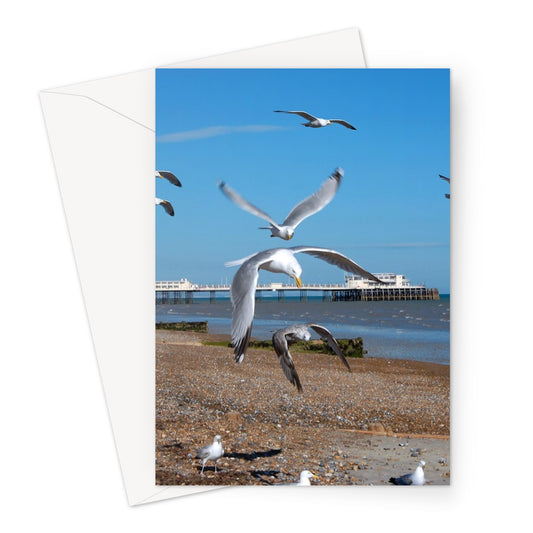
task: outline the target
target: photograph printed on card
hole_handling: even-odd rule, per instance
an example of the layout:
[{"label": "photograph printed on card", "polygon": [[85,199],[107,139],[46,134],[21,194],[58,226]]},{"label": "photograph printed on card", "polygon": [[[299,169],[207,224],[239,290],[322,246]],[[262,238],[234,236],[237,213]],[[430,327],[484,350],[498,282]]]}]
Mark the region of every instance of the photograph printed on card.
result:
[{"label": "photograph printed on card", "polygon": [[156,428],[155,468],[157,485],[450,485],[450,201],[450,73],[448,69],[156,69],[156,195],[154,203],[156,222]]}]

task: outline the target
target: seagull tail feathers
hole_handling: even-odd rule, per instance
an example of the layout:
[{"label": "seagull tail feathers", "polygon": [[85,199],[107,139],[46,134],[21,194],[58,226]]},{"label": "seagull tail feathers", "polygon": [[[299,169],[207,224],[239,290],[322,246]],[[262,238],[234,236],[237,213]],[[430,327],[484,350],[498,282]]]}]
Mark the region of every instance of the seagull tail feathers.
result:
[{"label": "seagull tail feathers", "polygon": [[241,265],[247,259],[243,258],[245,259],[241,259],[232,261],[225,262],[224,265],[227,267],[231,267]]},{"label": "seagull tail feathers", "polygon": [[226,262],[223,264],[227,267],[237,266],[242,264],[249,259],[255,255],[257,255],[255,253],[240,259],[227,262]]}]

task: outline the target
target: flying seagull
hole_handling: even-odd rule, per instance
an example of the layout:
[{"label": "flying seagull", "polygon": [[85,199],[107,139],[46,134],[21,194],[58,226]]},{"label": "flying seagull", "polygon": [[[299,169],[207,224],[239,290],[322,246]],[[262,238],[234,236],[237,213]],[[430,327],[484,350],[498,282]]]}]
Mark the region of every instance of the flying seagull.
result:
[{"label": "flying seagull", "polygon": [[299,246],[290,248],[276,248],[262,251],[242,259],[226,263],[226,266],[234,266],[241,265],[233,278],[230,289],[230,294],[233,307],[232,324],[232,341],[236,363],[241,363],[246,352],[250,339],[255,307],[255,292],[258,280],[259,270],[263,269],[271,272],[286,274],[294,279],[298,287],[302,286],[301,278],[302,268],[294,256],[298,253],[306,253],[334,265],[343,270],[363,277],[381,283],[379,279],[347,257],[337,251],[323,248],[307,246]]},{"label": "flying seagull", "polygon": [[[450,178],[444,176],[439,174],[439,177],[444,180],[448,182],[449,184],[450,182]],[[446,193],[445,192],[445,197],[449,199],[450,199],[450,194]]]},{"label": "flying seagull", "polygon": [[203,475],[204,468],[205,464],[208,460],[214,460],[215,473],[217,472],[216,465],[216,461],[223,456],[224,452],[221,442],[221,435],[215,436],[212,444],[204,447],[199,450],[196,457],[198,459],[202,459],[202,466],[201,475]]},{"label": "flying seagull", "polygon": [[300,472],[300,477],[298,482],[297,482],[292,485],[299,486],[311,486],[310,479],[312,478],[316,478],[318,477],[311,472],[307,470]]},{"label": "flying seagull", "polygon": [[301,124],[306,127],[317,128],[324,127],[330,125],[334,123],[340,124],[350,129],[355,130],[357,129],[346,121],[341,119],[330,119],[318,118],[304,111],[289,111],[277,110],[274,112],[280,112],[298,115],[309,121]]},{"label": "flying seagull", "polygon": [[279,237],[285,240],[290,240],[293,236],[295,228],[305,219],[324,208],[334,197],[338,189],[344,173],[341,168],[337,168],[314,194],[308,197],[295,206],[281,224],[277,224],[270,216],[243,198],[235,191],[223,182],[218,183],[221,191],[231,200],[244,210],[257,216],[265,220],[270,223],[269,227],[259,228],[262,229],[269,229],[271,232],[271,237]]},{"label": "flying seagull", "polygon": [[307,324],[298,324],[289,326],[274,333],[272,340],[274,348],[277,354],[283,371],[290,383],[296,386],[299,392],[303,390],[288,347],[289,342],[299,340],[307,341],[312,337],[308,329],[311,328],[322,337],[327,339],[328,344],[339,357],[351,373],[351,369],[336,340],[327,328],[316,324],[309,323]]},{"label": "flying seagull", "polygon": [[156,178],[160,178],[168,180],[170,183],[178,187],[181,187],[182,185],[178,178],[172,173],[168,171],[156,171],[155,176],[156,174]]},{"label": "flying seagull", "polygon": [[173,207],[170,202],[160,199],[156,197],[155,199],[155,203],[156,205],[160,205],[163,207],[167,214],[171,215],[169,216],[174,216],[174,211]]},{"label": "flying seagull", "polygon": [[425,485],[424,468],[426,463],[422,459],[413,473],[405,474],[397,478],[391,477],[389,480],[389,482],[395,485]]}]

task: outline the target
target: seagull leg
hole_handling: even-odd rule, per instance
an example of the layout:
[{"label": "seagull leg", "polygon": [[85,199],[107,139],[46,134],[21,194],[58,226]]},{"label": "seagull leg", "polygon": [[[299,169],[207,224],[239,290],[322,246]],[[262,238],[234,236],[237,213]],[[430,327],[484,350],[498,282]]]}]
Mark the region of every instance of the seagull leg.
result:
[{"label": "seagull leg", "polygon": [[203,474],[205,463],[206,461],[204,460],[202,461],[202,465],[201,476],[205,475]]}]

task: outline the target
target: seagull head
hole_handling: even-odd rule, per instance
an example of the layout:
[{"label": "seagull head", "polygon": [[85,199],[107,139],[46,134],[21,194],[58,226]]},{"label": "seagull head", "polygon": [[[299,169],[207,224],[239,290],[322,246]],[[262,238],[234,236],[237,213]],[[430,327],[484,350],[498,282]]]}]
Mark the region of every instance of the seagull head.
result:
[{"label": "seagull head", "polygon": [[300,475],[300,479],[301,481],[306,480],[313,478],[317,478],[318,477],[311,472],[307,470],[303,471],[302,471]]},{"label": "seagull head", "polygon": [[216,435],[214,439],[214,443],[221,443],[221,437],[220,435]]},{"label": "seagull head", "polygon": [[302,268],[296,258],[293,251],[289,248],[279,248],[270,250],[271,253],[270,260],[266,261],[259,267],[268,271],[276,273],[282,273],[287,275],[295,280],[298,287],[302,285],[300,278],[302,272]]},{"label": "seagull head", "polygon": [[297,286],[300,287],[302,286],[301,278],[302,268],[294,256],[292,256],[289,261],[286,273],[295,280]]},{"label": "seagull head", "polygon": [[291,240],[294,234],[294,229],[289,226],[281,226],[277,232],[276,231],[277,236],[285,240]]},{"label": "seagull head", "polygon": [[419,466],[423,468],[425,467],[426,463],[424,460],[422,460],[419,462]]}]

